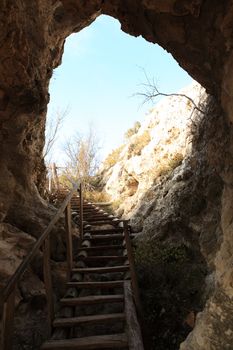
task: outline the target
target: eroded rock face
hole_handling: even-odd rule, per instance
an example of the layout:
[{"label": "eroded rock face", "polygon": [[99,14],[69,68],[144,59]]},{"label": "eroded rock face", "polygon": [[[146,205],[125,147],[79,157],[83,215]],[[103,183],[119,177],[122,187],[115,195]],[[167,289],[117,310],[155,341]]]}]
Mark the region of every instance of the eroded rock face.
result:
[{"label": "eroded rock face", "polygon": [[[106,1],[94,0],[86,2],[80,1],[54,1],[50,0],[32,1],[28,3],[6,0],[1,5],[0,23],[1,27],[1,43],[0,54],[2,59],[0,66],[1,79],[0,90],[0,106],[2,151],[1,168],[0,209],[2,221],[6,216],[9,209],[15,204],[20,205],[22,209],[31,200],[30,207],[37,196],[34,184],[40,184],[44,177],[44,165],[41,157],[44,140],[44,130],[46,109],[49,98],[48,93],[48,85],[53,69],[60,63],[65,39],[70,33],[77,32],[89,24],[101,13],[113,16],[120,20],[123,30],[133,35],[141,35],[147,40],[158,43],[168,50],[190,74],[211,92],[222,98],[229,112],[231,108],[231,74],[228,69],[231,65],[232,33],[231,24],[233,11],[231,1],[220,2],[211,0],[205,1],[197,0],[187,1],[183,0],[139,1],[122,0]],[[11,222],[12,212],[7,220]],[[220,90],[223,83],[224,89]]]},{"label": "eroded rock face", "polygon": [[205,101],[207,96],[205,90],[198,83],[194,83],[183,89],[179,93],[188,96],[191,100],[181,96],[172,96],[162,99],[145,117],[143,121],[137,128],[133,127],[126,132],[125,143],[116,150],[104,161],[102,170],[100,176],[104,189],[110,197],[112,201],[116,201],[119,207],[118,212],[126,218],[131,218],[145,199],[145,193],[153,187],[167,174],[171,173],[175,168],[181,164],[183,160],[191,151],[192,141],[194,130],[194,124],[199,123],[199,119],[202,114],[197,112],[194,103],[201,108],[201,104]]},{"label": "eroded rock face", "polygon": [[[23,228],[27,231],[33,227],[34,218],[38,210],[41,218],[45,215],[45,203],[41,202],[36,186],[43,182],[44,170],[42,155],[46,109],[49,98],[48,93],[48,85],[53,69],[60,63],[65,39],[70,33],[77,32],[89,24],[101,13],[111,15],[120,20],[123,30],[135,36],[140,35],[152,42],[156,42],[172,53],[179,63],[184,68],[211,93],[215,96],[227,114],[228,121],[232,121],[233,104],[232,85],[233,77],[232,72],[233,54],[232,50],[233,38],[233,1],[203,0],[111,0],[107,1],[97,0],[86,1],[76,0],[39,0],[25,1],[1,0],[0,25],[1,29],[0,40],[0,72],[1,76],[0,89],[0,137],[2,144],[0,166],[0,219],[21,226],[24,219]],[[219,251],[214,262],[216,269],[216,283],[226,297],[227,302],[233,298],[232,273],[232,224],[233,220],[232,201],[232,144],[222,156],[224,163],[221,174],[224,184],[224,188],[222,200],[221,225],[223,233]],[[215,337],[219,320],[230,319],[232,310],[227,306],[224,310],[225,297],[220,293],[216,303],[207,305],[203,319],[198,323],[183,349],[230,349],[231,332],[226,323],[223,327],[227,341],[223,343]],[[208,319],[208,332],[205,331]]]}]

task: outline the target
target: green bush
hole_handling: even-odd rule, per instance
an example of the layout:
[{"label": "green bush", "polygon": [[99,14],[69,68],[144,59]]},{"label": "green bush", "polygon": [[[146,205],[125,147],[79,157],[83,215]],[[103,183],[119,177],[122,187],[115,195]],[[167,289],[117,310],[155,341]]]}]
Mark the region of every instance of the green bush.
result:
[{"label": "green bush", "polygon": [[164,349],[175,350],[179,350],[179,345],[186,337],[191,330],[189,326],[185,324],[185,320],[190,311],[195,313],[201,309],[203,301],[202,296],[205,281],[206,268],[201,257],[193,250],[182,243],[162,242],[155,240],[145,240],[139,242],[135,248],[135,261],[144,313],[145,321],[148,332],[147,336],[150,344],[149,349],[164,350]]}]

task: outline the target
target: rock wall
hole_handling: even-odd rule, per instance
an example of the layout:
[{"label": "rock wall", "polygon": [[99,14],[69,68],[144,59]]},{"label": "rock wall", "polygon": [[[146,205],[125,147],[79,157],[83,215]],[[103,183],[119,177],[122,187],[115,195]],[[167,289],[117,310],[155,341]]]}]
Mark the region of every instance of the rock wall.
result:
[{"label": "rock wall", "polygon": [[[135,135],[131,136],[123,148],[117,162],[113,167],[102,173],[106,190],[114,199],[121,198],[119,213],[131,218],[132,229],[138,233],[139,274],[142,285],[142,291],[145,308],[153,309],[153,301],[156,305],[153,318],[149,313],[149,320],[155,318],[158,322],[150,321],[149,328],[154,327],[154,336],[160,340],[156,345],[158,349],[176,349],[187,329],[183,328],[187,315],[192,312],[197,315],[195,327],[188,339],[181,345],[181,349],[224,349],[231,349],[233,338],[230,325],[233,324],[231,301],[232,295],[232,253],[229,242],[233,230],[227,228],[228,236],[224,235],[224,228],[229,226],[229,213],[232,207],[226,202],[230,201],[229,192],[224,185],[227,178],[230,186],[231,156],[228,151],[230,140],[229,126],[220,109],[212,97],[208,96],[200,86],[194,85],[182,91],[196,101],[200,98],[202,103],[198,106],[206,113],[204,115],[196,111],[191,112],[185,99],[171,97],[163,99],[146,118]],[[183,274],[181,278],[176,270],[172,273],[177,279],[171,288],[169,278],[164,282],[162,276],[170,276],[170,262],[163,259],[159,260],[156,254],[153,250],[154,257],[150,262],[151,246],[158,246],[167,254],[174,254],[175,249],[182,250],[182,263],[179,267],[179,259],[170,256],[174,264]],[[150,131],[150,139],[137,156],[132,151],[132,146],[138,148],[138,142],[134,141],[146,131]],[[129,178],[134,178],[139,182],[136,190],[132,194]],[[192,281],[187,281],[186,273],[194,274]],[[155,293],[148,280],[154,280]],[[183,154],[177,161],[174,156],[178,154]],[[227,213],[222,218],[222,213],[226,211],[225,203],[227,203]],[[149,241],[147,248],[139,248]],[[171,326],[169,319],[177,320]],[[189,272],[182,270],[189,265]],[[188,250],[187,257],[182,247]],[[178,114],[181,120],[176,122]],[[171,342],[167,342],[167,336]]]},{"label": "rock wall", "polygon": [[145,117],[141,125],[136,122],[136,128],[134,127],[128,130],[125,135],[125,143],[115,150],[106,159],[103,163],[103,168],[100,172],[101,183],[111,200],[116,201],[116,206],[119,206],[118,213],[126,218],[132,217],[144,200],[145,193],[150,190],[153,186],[157,185],[164,176],[170,174],[176,167],[180,165],[185,157],[191,152],[194,124],[199,122],[201,114],[196,111],[194,102],[197,106],[206,99],[206,95],[205,90],[198,83],[194,83],[187,87],[181,90],[179,94],[184,94],[194,101],[188,99],[182,96],[172,96],[162,99]]},{"label": "rock wall", "polygon": [[1,221],[7,216],[7,221],[19,223],[15,209],[21,207],[21,216],[28,212],[28,207],[33,208],[33,204],[38,195],[34,186],[42,182],[45,170],[41,156],[44,142],[44,130],[46,109],[49,98],[48,93],[48,85],[54,68],[61,63],[64,41],[69,34],[79,31],[90,23],[101,13],[110,15],[119,19],[123,30],[135,36],[140,35],[152,42],[157,42],[174,55],[180,64],[184,68],[210,92],[221,98],[227,111],[231,112],[231,66],[232,34],[231,23],[233,15],[232,1],[203,0],[183,0],[149,1],[115,0],[109,1],[93,0],[88,2],[76,1],[33,0],[29,3],[9,0],[1,0],[0,24],[1,28],[0,47],[1,60],[0,67],[1,78],[0,95],[1,138],[3,146],[1,154],[1,174],[0,203]]},{"label": "rock wall", "polygon": [[[225,112],[228,122],[228,127],[222,136],[223,140],[227,139],[231,129],[233,105],[232,82],[233,1],[203,0],[159,0],[155,1],[143,0],[92,0],[87,2],[79,0],[33,0],[29,1],[13,0],[1,0],[0,25],[1,29],[0,40],[0,72],[1,76],[0,89],[0,136],[2,143],[0,165],[0,221],[4,220],[36,235],[40,234],[40,230],[44,223],[46,205],[40,198],[38,189],[44,178],[44,166],[42,158],[45,118],[48,99],[48,85],[54,68],[61,63],[64,41],[69,34],[79,31],[90,23],[101,13],[110,15],[120,20],[123,30],[132,35],[141,35],[149,41],[158,43],[174,55],[179,64],[184,68],[215,97],[218,104]],[[233,296],[232,271],[232,224],[233,220],[232,201],[232,143],[225,148],[221,158],[223,164],[220,170],[224,188],[222,197],[221,222],[222,236],[214,264],[216,268],[216,293],[207,306],[194,331],[182,349],[230,349],[228,341],[232,340],[232,334],[228,324],[232,316],[232,308],[230,302]],[[224,114],[219,112],[219,120],[224,120]],[[226,341],[221,343],[223,333]],[[39,216],[41,223],[37,224]],[[202,138],[206,137],[204,132]]]}]

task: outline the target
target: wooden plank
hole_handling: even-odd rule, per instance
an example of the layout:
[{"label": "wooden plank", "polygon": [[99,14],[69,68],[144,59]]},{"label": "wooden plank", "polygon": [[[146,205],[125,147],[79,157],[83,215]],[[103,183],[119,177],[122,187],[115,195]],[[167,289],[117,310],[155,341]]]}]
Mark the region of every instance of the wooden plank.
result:
[{"label": "wooden plank", "polygon": [[106,267],[102,267],[84,268],[75,268],[71,271],[74,273],[78,272],[79,273],[107,273],[120,272],[124,272],[128,270],[129,268],[129,266],[123,265],[118,265],[120,266]]},{"label": "wooden plank", "polygon": [[114,250],[123,249],[123,246],[121,245],[103,245],[101,246],[94,246],[78,248],[78,251],[82,251],[84,250],[89,252],[93,251],[106,250]]},{"label": "wooden plank", "polygon": [[54,320],[53,325],[55,327],[72,327],[77,326],[81,324],[91,324],[107,322],[120,321],[125,319],[125,314],[123,313],[118,313],[114,314],[107,314],[97,315],[85,316],[66,318],[59,318]]},{"label": "wooden plank", "polygon": [[119,280],[117,281],[113,281],[89,282],[67,282],[66,286],[67,285],[69,287],[74,287],[82,289],[86,288],[87,289],[104,289],[119,288],[123,287],[124,280]]},{"label": "wooden plank", "polygon": [[83,197],[83,188],[82,183],[80,183],[79,194],[79,204],[80,208],[79,219],[79,227],[81,239],[83,238],[83,210],[84,206]]},{"label": "wooden plank", "polygon": [[62,298],[60,301],[62,305],[76,306],[77,305],[90,305],[94,304],[105,303],[120,302],[124,301],[124,296],[120,294],[118,295],[97,295],[99,296],[93,295],[83,297],[73,298]]},{"label": "wooden plank", "polygon": [[97,235],[93,235],[91,236],[91,240],[106,240],[121,239],[123,240],[124,238],[123,234],[116,234],[112,233],[114,234],[108,234],[100,235],[102,234]]},{"label": "wooden plank", "polygon": [[125,333],[120,334],[106,335],[99,336],[95,336],[80,338],[76,338],[63,340],[53,341],[49,341],[43,344],[41,348],[43,350],[48,350],[52,349],[61,350],[84,350],[103,349],[107,349],[111,348],[120,349],[127,347],[128,343],[127,337]]},{"label": "wooden plank", "polygon": [[2,338],[1,340],[2,346],[1,348],[5,350],[12,350],[13,342],[14,321],[15,303],[15,288],[8,298],[3,307],[2,324]]},{"label": "wooden plank", "polygon": [[46,294],[48,310],[48,319],[50,330],[49,328],[50,335],[51,333],[52,325],[54,318],[54,308],[53,291],[51,274],[50,257],[50,244],[49,237],[45,240],[44,244],[43,255],[43,267],[44,279]]},{"label": "wooden plank", "polygon": [[65,199],[60,208],[55,215],[51,221],[46,229],[38,239],[30,252],[23,261],[18,267],[14,274],[15,275],[12,275],[2,292],[2,298],[4,302],[11,293],[15,287],[18,281],[22,276],[25,271],[29,266],[31,262],[34,258],[38,252],[40,248],[44,243],[45,240],[49,235],[54,226],[60,218],[62,215],[66,207],[68,202],[69,202],[73,195],[77,190],[78,185],[75,185],[68,196]]},{"label": "wooden plank", "polygon": [[131,285],[130,281],[125,281],[124,284],[125,307],[125,311],[127,327],[127,331],[129,344],[129,350],[142,350],[144,349],[141,331],[140,326],[138,321],[132,293]]},{"label": "wooden plank", "polygon": [[142,308],[140,300],[140,296],[139,291],[137,278],[134,260],[131,242],[129,229],[128,222],[124,220],[124,234],[127,252],[128,259],[129,261],[129,266],[131,277],[132,286],[134,299],[138,315],[142,321],[143,315]]},{"label": "wooden plank", "polygon": [[123,234],[123,228],[119,227],[116,228],[106,229],[93,230],[93,229],[89,231],[90,233],[95,234],[110,234],[116,232],[114,233],[118,232],[122,232]]},{"label": "wooden plank", "polygon": [[97,261],[106,262],[116,261],[119,262],[123,262],[125,261],[127,257],[121,256],[79,256],[80,259],[85,262],[93,262]]},{"label": "wooden plank", "polygon": [[89,223],[93,226],[109,225],[114,225],[118,223],[119,222],[121,221],[115,221],[111,220],[107,219],[109,220],[92,221],[88,221],[88,223]]},{"label": "wooden plank", "polygon": [[73,267],[73,252],[72,235],[71,216],[71,207],[69,202],[65,210],[66,234],[66,238],[67,262],[67,280],[69,280],[71,271]]}]

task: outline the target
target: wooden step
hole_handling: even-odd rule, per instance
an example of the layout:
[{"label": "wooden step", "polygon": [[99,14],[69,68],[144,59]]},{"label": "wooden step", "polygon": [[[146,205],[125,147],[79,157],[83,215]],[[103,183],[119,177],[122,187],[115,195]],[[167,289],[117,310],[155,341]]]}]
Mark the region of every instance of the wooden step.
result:
[{"label": "wooden step", "polygon": [[124,239],[124,235],[120,233],[121,234],[107,234],[101,235],[103,234],[93,235],[92,233],[90,240],[98,241],[99,240],[114,240],[119,239],[123,240]]},{"label": "wooden step", "polygon": [[105,273],[120,272],[124,272],[128,270],[129,266],[127,265],[120,265],[122,266],[104,267],[100,267],[82,268],[76,268],[72,269],[72,273]]},{"label": "wooden step", "polygon": [[93,234],[110,234],[116,232],[114,233],[119,232],[123,233],[121,232],[123,232],[123,228],[119,227],[114,227],[116,228],[106,229],[101,229],[97,230],[95,229],[96,230],[92,229],[88,229],[88,233],[89,232]]},{"label": "wooden step", "polygon": [[72,327],[77,326],[81,324],[85,324],[90,323],[90,324],[97,323],[110,322],[117,321],[121,321],[125,319],[125,317],[124,313],[118,313],[114,314],[105,314],[99,315],[83,316],[67,318],[58,318],[54,320],[53,325],[55,327]]},{"label": "wooden step", "polygon": [[93,221],[88,222],[89,224],[93,226],[106,225],[112,225],[117,224],[121,221],[118,220],[114,221],[110,219],[107,220]]},{"label": "wooden step", "polygon": [[100,304],[104,303],[123,302],[124,300],[124,295],[118,294],[120,295],[93,295],[75,298],[62,298],[60,301],[60,303],[64,306],[68,306],[85,305]]},{"label": "wooden step", "polygon": [[126,249],[122,246],[124,245],[103,245],[101,246],[85,247],[79,248],[76,250],[81,251],[85,250],[88,251],[94,251],[105,250],[122,249]]},{"label": "wooden step", "polygon": [[104,289],[119,288],[123,287],[124,280],[119,280],[117,281],[110,281],[84,282],[67,282],[67,287],[69,288],[73,287],[79,289],[77,288],[84,289]]},{"label": "wooden step", "polygon": [[127,347],[128,344],[127,335],[124,333],[120,334],[107,335],[97,336],[86,337],[80,338],[76,338],[61,340],[48,341],[43,344],[41,348],[43,350],[48,350],[52,349],[61,350],[82,350],[105,349],[121,349]]},{"label": "wooden step", "polygon": [[89,262],[102,261],[100,262],[111,261],[124,262],[127,257],[123,256],[93,256],[81,257],[80,255],[79,259],[83,261],[88,263]]}]

